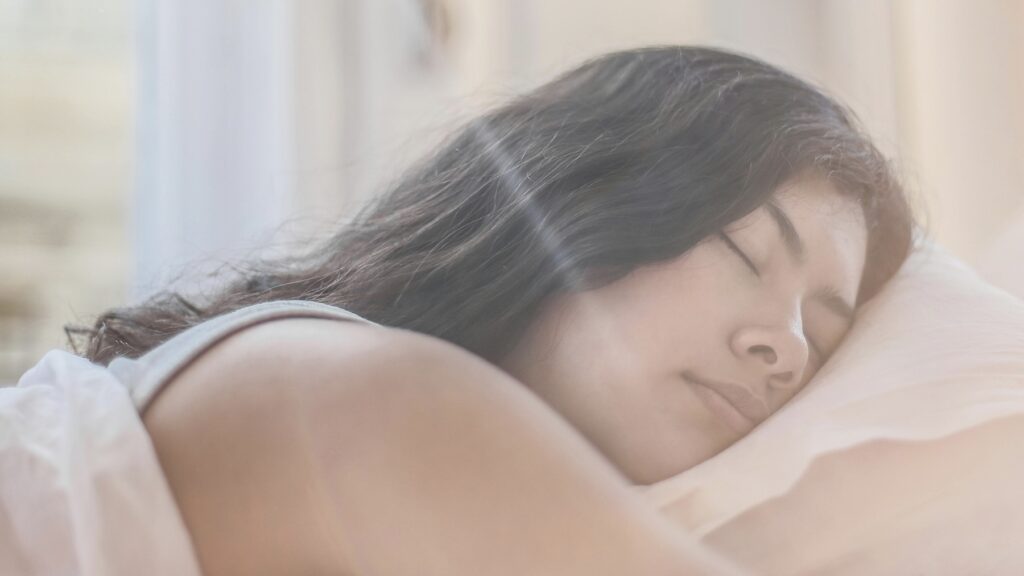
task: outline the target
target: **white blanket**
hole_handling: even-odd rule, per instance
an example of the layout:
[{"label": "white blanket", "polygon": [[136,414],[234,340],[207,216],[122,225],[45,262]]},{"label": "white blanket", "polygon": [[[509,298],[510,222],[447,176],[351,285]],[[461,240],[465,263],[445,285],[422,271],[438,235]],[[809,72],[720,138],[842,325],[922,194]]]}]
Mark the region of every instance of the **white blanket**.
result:
[{"label": "white blanket", "polygon": [[23,375],[16,387],[0,388],[0,575],[156,576],[196,576],[200,574],[192,546],[163,474],[149,437],[124,387],[106,369],[64,351],[52,350],[38,364]]}]

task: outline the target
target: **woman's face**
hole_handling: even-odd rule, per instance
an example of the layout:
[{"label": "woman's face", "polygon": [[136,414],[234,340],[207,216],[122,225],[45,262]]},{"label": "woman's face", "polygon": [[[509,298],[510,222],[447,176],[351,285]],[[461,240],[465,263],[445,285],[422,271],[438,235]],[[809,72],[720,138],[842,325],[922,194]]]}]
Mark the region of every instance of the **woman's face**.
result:
[{"label": "woman's face", "polygon": [[500,365],[535,392],[579,430],[634,483],[647,484],[673,476],[713,456],[743,436],[794,396],[822,365],[847,333],[865,261],[867,234],[862,212],[855,201],[841,196],[827,181],[804,179],[780,188],[772,201],[675,260],[641,268],[612,284],[590,291],[560,295],[551,300],[517,346]]}]

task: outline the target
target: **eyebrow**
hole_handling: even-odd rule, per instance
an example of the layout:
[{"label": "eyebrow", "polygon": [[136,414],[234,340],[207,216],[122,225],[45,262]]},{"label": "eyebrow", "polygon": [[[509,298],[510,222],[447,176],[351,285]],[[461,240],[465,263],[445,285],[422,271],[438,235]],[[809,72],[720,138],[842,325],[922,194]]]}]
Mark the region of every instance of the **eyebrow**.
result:
[{"label": "eyebrow", "polygon": [[[765,206],[776,224],[780,236],[791,258],[799,265],[803,265],[806,260],[806,248],[804,243],[791,220],[783,209],[773,202],[768,202]],[[833,312],[849,322],[854,319],[854,307],[841,296],[838,289],[833,286],[825,286],[815,291],[810,297],[820,302]]]}]

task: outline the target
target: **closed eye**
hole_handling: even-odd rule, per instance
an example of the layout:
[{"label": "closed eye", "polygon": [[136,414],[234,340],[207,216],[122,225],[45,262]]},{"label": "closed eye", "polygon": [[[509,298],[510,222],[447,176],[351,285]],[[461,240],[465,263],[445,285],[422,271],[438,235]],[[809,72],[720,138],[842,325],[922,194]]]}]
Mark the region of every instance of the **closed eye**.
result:
[{"label": "closed eye", "polygon": [[728,248],[740,257],[756,276],[760,277],[760,273],[758,269],[750,259],[731,239],[728,235],[721,231],[719,235]]},{"label": "closed eye", "polygon": [[[757,267],[741,248],[736,245],[726,233],[720,231],[719,235],[728,248],[743,260],[746,266],[756,275],[760,278],[761,274]],[[808,337],[806,341],[810,350],[818,360],[818,366],[823,365],[828,361],[829,357],[824,354],[819,346],[818,346]]]}]

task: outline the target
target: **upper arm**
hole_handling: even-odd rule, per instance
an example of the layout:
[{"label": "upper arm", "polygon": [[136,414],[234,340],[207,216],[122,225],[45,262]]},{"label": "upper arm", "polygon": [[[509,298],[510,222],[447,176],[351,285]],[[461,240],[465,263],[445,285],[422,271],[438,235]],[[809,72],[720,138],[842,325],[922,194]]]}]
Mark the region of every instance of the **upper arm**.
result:
[{"label": "upper arm", "polygon": [[[356,466],[358,476],[345,475],[365,487],[387,486],[383,475],[404,474],[399,468],[426,465],[435,442],[427,429],[441,420],[456,426],[453,415],[441,411],[474,413],[474,394],[465,394],[466,384],[514,386],[509,376],[461,348],[422,334],[350,322],[318,319],[286,319],[252,326],[213,346],[167,383],[143,416],[165,474],[194,543],[204,573],[306,573],[325,569],[344,573],[351,564],[344,524],[360,524],[359,512],[334,510],[334,503],[353,490],[367,499],[367,492],[344,487],[337,467]],[[458,474],[457,466],[449,465],[438,474]],[[457,436],[469,430],[442,432],[435,428],[433,433]]]},{"label": "upper arm", "polygon": [[348,559],[337,518],[328,509],[329,496],[310,439],[320,425],[309,420],[309,412],[332,401],[328,396],[357,395],[422,353],[422,338],[400,331],[344,321],[300,318],[272,321],[248,328],[212,346],[165,385],[144,415],[144,421],[197,552],[204,574],[347,573]]}]

